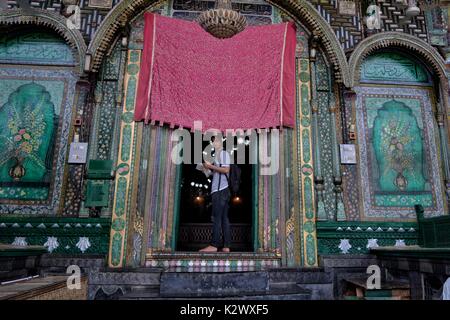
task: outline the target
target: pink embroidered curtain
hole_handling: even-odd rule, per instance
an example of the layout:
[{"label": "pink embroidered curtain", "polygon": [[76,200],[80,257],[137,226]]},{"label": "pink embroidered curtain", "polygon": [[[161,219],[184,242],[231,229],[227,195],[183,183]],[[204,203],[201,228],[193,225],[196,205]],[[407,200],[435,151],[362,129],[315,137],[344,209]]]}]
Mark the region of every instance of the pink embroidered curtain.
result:
[{"label": "pink embroidered curtain", "polygon": [[247,27],[244,31],[229,39],[219,40],[204,31],[197,23],[145,13],[144,48],[138,87],[135,116],[135,121],[156,122],[193,129],[194,121],[202,121],[203,129],[245,129],[268,128],[285,126],[294,127],[295,121],[295,54],[296,38],[295,25],[291,23]]}]

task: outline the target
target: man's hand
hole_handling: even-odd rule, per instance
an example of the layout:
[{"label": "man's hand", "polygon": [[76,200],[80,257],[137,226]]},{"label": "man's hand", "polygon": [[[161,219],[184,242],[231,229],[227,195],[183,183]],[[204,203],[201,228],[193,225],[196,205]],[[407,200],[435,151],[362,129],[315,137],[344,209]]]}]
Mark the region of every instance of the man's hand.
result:
[{"label": "man's hand", "polygon": [[206,161],[205,161],[203,166],[208,169],[209,169],[213,170],[213,166],[214,167],[210,162]]},{"label": "man's hand", "polygon": [[217,172],[225,174],[228,174],[230,169],[229,167],[218,167],[214,165],[207,161],[205,161],[203,165],[204,167]]}]

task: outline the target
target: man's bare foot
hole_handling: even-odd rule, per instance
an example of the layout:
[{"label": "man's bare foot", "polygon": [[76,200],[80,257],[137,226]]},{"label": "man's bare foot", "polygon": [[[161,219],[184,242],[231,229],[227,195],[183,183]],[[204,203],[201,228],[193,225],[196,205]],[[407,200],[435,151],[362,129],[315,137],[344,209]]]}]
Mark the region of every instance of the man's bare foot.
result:
[{"label": "man's bare foot", "polygon": [[211,246],[207,246],[207,247],[200,250],[198,251],[201,252],[216,252],[219,250],[215,247],[210,245]]},{"label": "man's bare foot", "polygon": [[222,247],[222,252],[228,252],[226,253],[230,252],[230,248],[226,247],[224,247],[223,249]]}]

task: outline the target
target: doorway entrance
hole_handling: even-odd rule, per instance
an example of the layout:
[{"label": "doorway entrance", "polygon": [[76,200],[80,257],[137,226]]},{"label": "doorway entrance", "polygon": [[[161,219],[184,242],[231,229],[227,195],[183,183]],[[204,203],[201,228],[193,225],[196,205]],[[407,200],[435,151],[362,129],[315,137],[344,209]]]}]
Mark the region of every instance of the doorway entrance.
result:
[{"label": "doorway entrance", "polygon": [[[204,173],[196,169],[197,164],[181,164],[181,172],[179,219],[179,224],[176,251],[196,251],[208,245],[212,238],[212,209],[210,192],[211,187],[212,177],[206,177]],[[238,194],[230,199],[229,214],[231,229],[231,252],[248,252],[253,251],[253,235],[254,227],[253,222],[255,202],[253,195],[255,191],[253,181],[256,173],[254,169],[254,165],[248,164],[248,147],[246,147],[246,164],[239,164],[241,171],[241,182]],[[231,156],[236,162],[235,152],[232,152]],[[204,142],[204,148],[209,142]]]}]

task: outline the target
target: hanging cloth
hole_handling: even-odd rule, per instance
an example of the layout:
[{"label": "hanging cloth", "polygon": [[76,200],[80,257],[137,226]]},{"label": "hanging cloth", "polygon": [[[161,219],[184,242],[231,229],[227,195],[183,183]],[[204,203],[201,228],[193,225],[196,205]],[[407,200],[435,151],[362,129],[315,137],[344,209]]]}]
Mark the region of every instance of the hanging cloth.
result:
[{"label": "hanging cloth", "polygon": [[228,129],[256,129],[282,127],[295,127],[295,61],[296,31],[294,23],[288,23],[248,27],[242,32],[229,39],[217,39],[202,29],[197,23],[146,13],[145,18],[143,58],[140,71],[135,113],[135,121],[141,121],[193,128],[195,121],[202,121],[202,129],[216,129],[224,131]]}]

